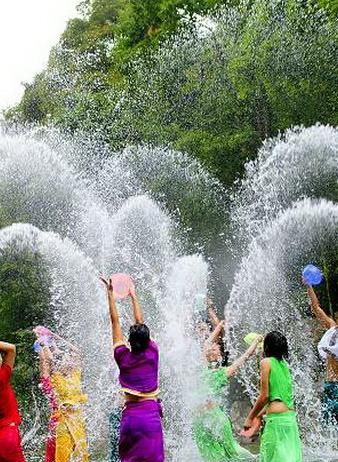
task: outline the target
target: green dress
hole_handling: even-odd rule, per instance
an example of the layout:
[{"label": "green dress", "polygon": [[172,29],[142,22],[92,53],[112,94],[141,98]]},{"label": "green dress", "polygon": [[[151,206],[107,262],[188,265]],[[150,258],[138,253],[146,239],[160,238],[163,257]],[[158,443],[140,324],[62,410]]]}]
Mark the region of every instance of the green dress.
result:
[{"label": "green dress", "polygon": [[239,462],[247,462],[254,461],[255,457],[248,451],[240,446],[235,439],[233,435],[231,421],[222,408],[221,403],[225,393],[225,388],[228,384],[227,370],[223,367],[215,370],[207,369],[205,376],[205,381],[207,386],[210,391],[210,398],[196,415],[193,424],[193,433],[200,453],[203,460],[207,462],[224,462],[228,461]]},{"label": "green dress", "polygon": [[294,411],[293,392],[293,384],[291,374],[288,365],[284,360],[280,361],[271,356],[270,361],[269,392],[269,402],[276,401],[281,401],[291,410],[288,412],[266,414],[265,425],[261,441],[260,452],[260,462],[302,462],[302,451],[296,415]]}]

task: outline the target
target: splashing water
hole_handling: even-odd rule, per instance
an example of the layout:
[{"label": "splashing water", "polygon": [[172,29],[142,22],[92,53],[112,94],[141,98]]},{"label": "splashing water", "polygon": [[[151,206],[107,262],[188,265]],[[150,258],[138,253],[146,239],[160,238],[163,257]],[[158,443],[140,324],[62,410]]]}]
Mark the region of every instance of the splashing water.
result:
[{"label": "splashing water", "polygon": [[[317,324],[309,314],[306,292],[301,282],[301,269],[310,261],[324,262],[337,252],[338,229],[338,209],[337,204],[326,199],[335,199],[334,194],[337,189],[338,151],[338,131],[330,127],[316,126],[308,129],[292,129],[282,138],[266,142],[256,162],[247,165],[247,174],[233,203],[233,229],[240,241],[234,243],[236,255],[242,255],[226,310],[231,316],[233,330],[231,347],[233,356],[243,349],[243,338],[246,333],[254,331],[264,334],[271,330],[281,330],[287,337],[290,345],[298,411],[306,460],[327,462],[336,460],[338,447],[336,428],[323,430],[320,423],[321,419],[320,399],[321,385],[325,378],[316,349],[319,334]],[[241,380],[252,399],[257,395],[257,365],[251,364],[244,368]]]},{"label": "splashing water", "polygon": [[[196,196],[206,211],[219,207],[225,192],[196,162],[179,153],[164,149],[132,147],[112,156],[101,143],[71,143],[55,131],[38,132],[3,133],[0,137],[0,207],[2,224],[7,226],[0,233],[0,249],[12,248],[19,252],[26,249],[41,254],[50,280],[50,310],[61,334],[77,340],[84,354],[84,387],[90,397],[87,413],[92,460],[105,461],[109,450],[108,419],[110,410],[116,401],[117,389],[110,353],[110,333],[104,294],[97,281],[99,273],[129,272],[136,281],[149,324],[160,344],[162,352],[162,375],[168,460],[200,461],[191,434],[192,411],[200,400],[200,350],[193,331],[195,301],[192,294],[206,294],[208,267],[202,256],[184,256],[185,243],[178,225],[166,211],[166,205],[178,202],[180,210],[186,207],[194,214],[193,204]],[[328,249],[336,248],[338,211],[334,203],[322,198],[321,182],[329,183],[328,191],[334,191],[337,166],[337,131],[329,127],[316,127],[289,131],[284,138],[267,142],[261,151],[258,161],[247,168],[247,177],[233,203],[233,227],[243,245],[240,262],[226,310],[230,315],[234,331],[231,349],[234,355],[244,348],[241,339],[248,331],[278,328],[287,333],[292,351],[298,405],[307,460],[330,460],[336,450],[336,438],[330,434],[318,434],[320,413],[318,364],[313,326],[306,313],[304,292],[299,283],[300,268],[311,259],[321,257]],[[257,369],[251,365],[244,369],[241,380],[252,398],[256,391]],[[42,440],[33,433],[26,438],[32,460],[39,460]],[[130,308],[123,302],[120,307],[124,326],[130,321]],[[196,194],[190,189],[189,181],[194,183]],[[31,223],[11,225],[18,221]]]},{"label": "splashing water", "polygon": [[242,237],[246,243],[251,239],[267,224],[277,216],[279,212],[291,206],[293,202],[306,197],[316,198],[321,197],[331,198],[337,190],[338,160],[338,130],[328,126],[317,125],[309,128],[301,128],[290,130],[282,137],[266,141],[260,150],[257,160],[247,163],[245,180],[241,184],[240,192],[234,198],[232,205],[232,219],[237,232],[236,238]]},{"label": "splashing water", "polygon": [[[106,150],[93,145],[97,160],[83,160],[80,169],[77,159],[91,153],[90,145],[75,147],[58,134],[48,131],[44,133],[38,132],[4,133],[0,136],[0,205],[2,225],[8,225],[0,231],[0,251],[40,253],[50,284],[49,291],[50,295],[49,310],[59,333],[77,343],[83,353],[84,388],[90,397],[86,413],[92,460],[108,460],[109,446],[108,423],[110,411],[118,400],[115,367],[111,358],[110,330],[104,293],[98,281],[99,273],[110,274],[118,271],[129,272],[136,283],[147,321],[162,350],[164,394],[167,423],[168,459],[174,461],[191,435],[191,389],[196,388],[196,369],[200,361],[198,344],[192,335],[191,314],[193,310],[192,298],[195,291],[206,293],[208,268],[201,256],[182,257],[183,246],[178,239],[178,227],[162,206],[150,197],[153,185],[143,185],[140,173],[142,165],[149,173],[148,180],[160,170],[160,154],[167,165],[161,180],[169,187],[172,178],[174,196],[177,182],[181,182],[180,192],[188,191],[183,179],[188,177],[200,186],[195,190],[198,195],[203,188],[206,199],[214,200],[213,183],[207,198],[208,176],[195,161],[190,162],[188,157],[167,150],[155,152],[141,147],[133,150],[139,159],[133,170],[127,150],[108,160]],[[32,415],[31,430],[25,435],[26,449],[32,460],[39,460],[44,439],[36,429],[42,423]],[[126,329],[132,313],[128,302],[122,301],[120,307],[122,322]],[[185,328],[176,329],[182,319],[188,324]],[[186,458],[196,451],[192,442]],[[183,381],[182,368],[184,364],[191,366],[185,368]],[[140,181],[134,180],[139,169]],[[20,221],[30,224],[11,224]],[[179,396],[179,406],[174,400]]]}]

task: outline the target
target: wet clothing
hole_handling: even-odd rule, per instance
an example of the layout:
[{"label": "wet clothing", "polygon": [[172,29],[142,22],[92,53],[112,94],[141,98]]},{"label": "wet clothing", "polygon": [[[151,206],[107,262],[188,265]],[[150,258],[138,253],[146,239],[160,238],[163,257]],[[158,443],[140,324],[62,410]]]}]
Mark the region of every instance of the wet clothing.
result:
[{"label": "wet clothing", "polygon": [[193,423],[193,432],[196,442],[198,448],[203,461],[208,462],[244,461],[247,462],[255,460],[255,457],[248,451],[240,446],[233,436],[232,426],[229,418],[220,407],[217,405],[213,407],[204,409],[195,416]]},{"label": "wet clothing", "polygon": [[206,369],[205,372],[204,380],[209,388],[212,395],[213,399],[222,400],[224,399],[225,389],[229,383],[229,379],[227,375],[227,368],[221,368],[223,367],[215,369]]},{"label": "wet clothing", "polygon": [[324,388],[322,400],[322,412],[324,421],[326,424],[330,424],[338,425],[338,382],[324,382]]},{"label": "wet clothing", "polygon": [[41,388],[48,398],[51,411],[51,415],[48,427],[49,433],[47,441],[45,460],[47,462],[68,462],[71,460],[75,462],[85,462],[89,461],[85,424],[81,405],[87,401],[87,396],[82,394],[81,385],[81,372],[78,370],[74,370],[69,374],[65,375],[58,372],[54,373],[50,379],[41,379]]},{"label": "wet clothing", "polygon": [[6,426],[0,427],[0,462],[25,462],[23,451],[21,445],[21,439],[19,430],[18,426],[14,425],[10,425]]},{"label": "wet clothing", "polygon": [[78,406],[87,402],[87,396],[82,393],[81,384],[81,373],[79,369],[75,369],[68,374],[63,374],[60,372],[56,372],[52,375],[51,380],[52,385],[55,391],[57,397],[58,407],[65,406]]},{"label": "wet clothing", "polygon": [[19,412],[15,394],[11,386],[10,382],[12,374],[12,368],[7,364],[2,364],[0,368],[0,462],[25,462],[23,451],[21,445],[21,439],[19,429],[18,427],[21,422],[21,418]]},{"label": "wet clothing", "polygon": [[277,359],[274,357],[270,357],[269,394],[269,402],[278,401],[283,402],[290,411],[278,413],[269,413],[264,418],[266,423],[262,434],[260,450],[260,462],[302,462],[302,451],[296,415],[294,411],[293,390],[293,382],[289,367],[286,361]]},{"label": "wet clothing", "polygon": [[48,399],[49,406],[51,414],[49,419],[48,426],[48,433],[45,452],[45,462],[55,462],[56,442],[56,429],[59,418],[57,411],[58,411],[58,406],[57,397],[54,390],[50,377],[42,377],[40,380],[40,387],[42,391]]},{"label": "wet clothing", "polygon": [[0,368],[0,428],[14,423],[18,426],[21,422],[21,418],[19,412],[16,398],[13,390],[11,386],[10,382],[12,375],[12,368],[7,364],[2,364]]},{"label": "wet clothing", "polygon": [[123,411],[122,416],[120,434],[120,443],[119,447],[121,462],[164,462],[164,451],[162,421],[162,411],[160,403],[156,400],[135,401],[127,402]]},{"label": "wet clothing", "polygon": [[302,450],[298,427],[296,416],[296,412],[290,411],[291,412],[275,413],[268,414],[264,417],[265,425],[261,441],[259,462],[302,462]]},{"label": "wet clothing", "polygon": [[326,360],[329,355],[333,356],[338,362],[338,326],[333,326],[324,334],[318,346],[318,351],[322,359]]},{"label": "wet clothing", "polygon": [[293,393],[293,386],[292,379],[289,367],[285,360],[280,361],[272,356],[270,360],[269,393],[269,402],[280,401],[284,403],[290,410],[294,410]]},{"label": "wet clothing", "polygon": [[159,355],[158,347],[155,342],[151,340],[147,348],[143,351],[138,353],[134,353],[129,349],[125,343],[114,345],[114,356],[120,371],[119,379],[123,392],[142,397],[154,397],[159,394],[158,383]]},{"label": "wet clothing", "polygon": [[56,429],[56,439],[55,462],[69,462],[70,460],[73,462],[88,462],[89,458],[85,424],[82,411],[81,409],[69,408],[69,409],[62,411]]},{"label": "wet clothing", "polygon": [[206,402],[196,413],[193,422],[193,432],[198,449],[204,462],[248,461],[252,461],[256,459],[250,452],[240,446],[233,436],[232,427],[230,419],[224,411],[222,404],[229,381],[227,374],[227,369],[222,367],[217,369],[205,369],[203,378],[208,390]]},{"label": "wet clothing", "polygon": [[114,346],[114,356],[120,371],[119,379],[123,392],[139,397],[146,398],[150,398],[142,401],[127,401],[123,410],[120,431],[120,439],[119,450],[121,462],[164,462],[164,448],[162,422],[162,411],[161,406],[156,397],[159,392],[159,379],[158,375],[159,369],[159,353],[157,345],[154,341],[149,341],[149,345],[144,351],[137,353],[132,352],[125,344],[118,344]]}]

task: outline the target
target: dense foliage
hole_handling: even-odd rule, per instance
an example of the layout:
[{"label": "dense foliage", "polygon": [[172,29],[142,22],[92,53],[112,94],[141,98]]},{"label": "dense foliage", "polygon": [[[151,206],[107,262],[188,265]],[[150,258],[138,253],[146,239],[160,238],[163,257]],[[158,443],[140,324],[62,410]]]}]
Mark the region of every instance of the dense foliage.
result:
[{"label": "dense foliage", "polygon": [[294,0],[228,2],[213,0],[155,0],[144,2],[129,0],[93,0],[80,4],[81,17],[70,21],[58,46],[52,51],[48,67],[26,89],[25,96],[17,108],[9,111],[8,116],[24,122],[52,123],[71,131],[79,129],[98,133],[115,148],[144,141],[161,145],[169,145],[195,155],[229,187],[239,174],[246,160],[254,156],[263,139],[294,125],[310,125],[317,122],[337,124],[336,95],[338,76],[336,64],[338,33],[334,2],[318,2],[330,12],[320,9],[317,2]]},{"label": "dense foliage", "polygon": [[28,407],[32,400],[32,393],[36,392],[38,367],[36,359],[32,353],[32,345],[35,338],[31,327],[48,322],[47,316],[49,303],[48,281],[44,269],[43,262],[40,256],[30,251],[20,251],[10,244],[0,252],[0,338],[16,344],[18,358],[14,378],[14,384],[19,393],[22,406]]},{"label": "dense foliage", "polygon": [[[338,1],[334,0],[84,0],[79,6],[79,17],[70,21],[57,46],[52,50],[47,68],[26,86],[24,97],[18,106],[6,112],[7,118],[22,123],[53,124],[71,133],[80,130],[96,133],[114,149],[145,142],[159,146],[169,146],[194,155],[228,187],[232,186],[247,160],[255,157],[262,140],[295,125],[338,124],[337,99],[338,77],[337,67],[338,45],[338,30],[337,23]],[[31,326],[47,320],[49,296],[40,256],[23,253],[19,255],[9,248],[0,257],[0,337],[18,344],[19,366],[16,372],[16,386],[23,402],[28,402],[32,393],[31,382],[36,371],[28,345],[32,342]],[[337,262],[330,249],[327,255],[318,257],[326,272],[328,288],[323,287],[321,296],[329,307],[337,300]],[[188,227],[199,228],[206,225],[214,236],[219,217],[203,223],[204,210],[201,206],[200,211],[180,210]],[[337,200],[337,191],[330,184],[330,190],[324,197]],[[4,212],[0,210],[2,225],[8,224]],[[196,196],[197,205],[204,199]]]}]

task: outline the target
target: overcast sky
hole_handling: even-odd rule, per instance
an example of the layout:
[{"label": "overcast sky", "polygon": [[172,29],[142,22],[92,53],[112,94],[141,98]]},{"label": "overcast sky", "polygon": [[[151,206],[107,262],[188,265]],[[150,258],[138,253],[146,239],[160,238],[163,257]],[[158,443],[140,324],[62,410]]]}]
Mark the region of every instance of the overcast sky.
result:
[{"label": "overcast sky", "polygon": [[0,109],[5,108],[19,101],[23,93],[21,82],[30,82],[36,73],[42,70],[46,64],[51,47],[57,42],[66,25],[68,19],[76,15],[76,6],[80,0],[0,0]]}]

